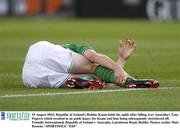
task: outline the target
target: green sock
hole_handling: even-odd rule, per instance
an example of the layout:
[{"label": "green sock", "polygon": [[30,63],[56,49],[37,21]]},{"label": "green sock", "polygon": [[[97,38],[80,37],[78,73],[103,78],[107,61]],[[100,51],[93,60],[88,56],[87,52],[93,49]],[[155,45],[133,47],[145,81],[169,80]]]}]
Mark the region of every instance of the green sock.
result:
[{"label": "green sock", "polygon": [[115,81],[114,71],[108,68],[106,68],[102,66],[97,66],[95,70],[95,74],[103,81],[107,83],[114,83]]}]

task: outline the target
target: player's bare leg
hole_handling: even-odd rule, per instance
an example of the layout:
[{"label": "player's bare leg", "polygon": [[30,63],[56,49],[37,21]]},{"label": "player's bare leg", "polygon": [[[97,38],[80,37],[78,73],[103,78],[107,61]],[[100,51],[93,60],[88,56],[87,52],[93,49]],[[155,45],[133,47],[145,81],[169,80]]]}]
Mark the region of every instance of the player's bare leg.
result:
[{"label": "player's bare leg", "polygon": [[76,74],[94,74],[94,71],[97,65],[97,64],[90,62],[88,59],[81,55],[76,53],[73,53],[73,61],[72,66],[71,73]]},{"label": "player's bare leg", "polygon": [[121,65],[123,67],[125,65],[126,61],[134,52],[136,48],[135,42],[136,41],[127,39],[123,41],[121,41],[119,42],[118,53],[119,53],[119,57],[117,61],[117,63]]},{"label": "player's bare leg", "polygon": [[73,59],[71,73],[72,73],[69,78],[66,82],[64,86],[62,87],[74,88],[85,89],[101,89],[105,86],[104,85],[101,81],[94,73],[94,71],[97,66],[97,64],[91,62],[85,57],[79,54],[75,53],[73,53]]}]

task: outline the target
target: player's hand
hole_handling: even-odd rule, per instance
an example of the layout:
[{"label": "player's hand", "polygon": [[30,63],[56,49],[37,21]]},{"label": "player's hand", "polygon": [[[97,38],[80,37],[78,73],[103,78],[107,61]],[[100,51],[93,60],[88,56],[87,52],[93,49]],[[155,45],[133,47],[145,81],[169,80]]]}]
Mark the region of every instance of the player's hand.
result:
[{"label": "player's hand", "polygon": [[119,65],[116,69],[115,67],[115,83],[118,85],[122,85],[123,84],[125,80],[127,75],[122,69]]}]

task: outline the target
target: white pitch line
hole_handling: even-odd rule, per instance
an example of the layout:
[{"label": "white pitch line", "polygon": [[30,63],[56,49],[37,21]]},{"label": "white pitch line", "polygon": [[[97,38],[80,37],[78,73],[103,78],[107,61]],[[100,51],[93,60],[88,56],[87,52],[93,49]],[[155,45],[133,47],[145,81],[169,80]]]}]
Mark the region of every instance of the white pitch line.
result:
[{"label": "white pitch line", "polygon": [[180,88],[180,87],[159,87],[161,88],[153,89],[147,89],[149,88],[141,89],[119,89],[103,90],[91,90],[85,91],[71,92],[67,92],[51,93],[38,93],[34,94],[36,93],[32,94],[12,94],[0,95],[0,98],[9,98],[24,97],[29,97],[44,96],[50,96],[65,95],[72,95],[83,94],[98,93],[102,93],[117,92],[122,92],[133,91],[148,90],[162,90],[175,89]]}]

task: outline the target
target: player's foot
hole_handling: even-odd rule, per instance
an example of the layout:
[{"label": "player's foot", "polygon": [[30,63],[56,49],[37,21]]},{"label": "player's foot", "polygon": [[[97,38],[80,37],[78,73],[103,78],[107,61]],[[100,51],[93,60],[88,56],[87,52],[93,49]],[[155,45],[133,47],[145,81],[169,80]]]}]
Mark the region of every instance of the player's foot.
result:
[{"label": "player's foot", "polygon": [[119,57],[124,60],[126,60],[132,55],[136,48],[135,42],[136,41],[127,39],[123,41],[120,41],[118,49],[119,53]]},{"label": "player's foot", "polygon": [[70,78],[66,81],[65,86],[71,88],[81,89],[85,89],[86,87],[86,89],[95,90],[101,89],[103,88],[103,84],[96,76],[92,75],[80,75],[73,78]]},{"label": "player's foot", "polygon": [[148,80],[150,79],[139,80],[128,77],[126,80],[126,81],[122,86],[122,87],[127,88],[158,88],[159,86],[159,82],[156,80]]}]

